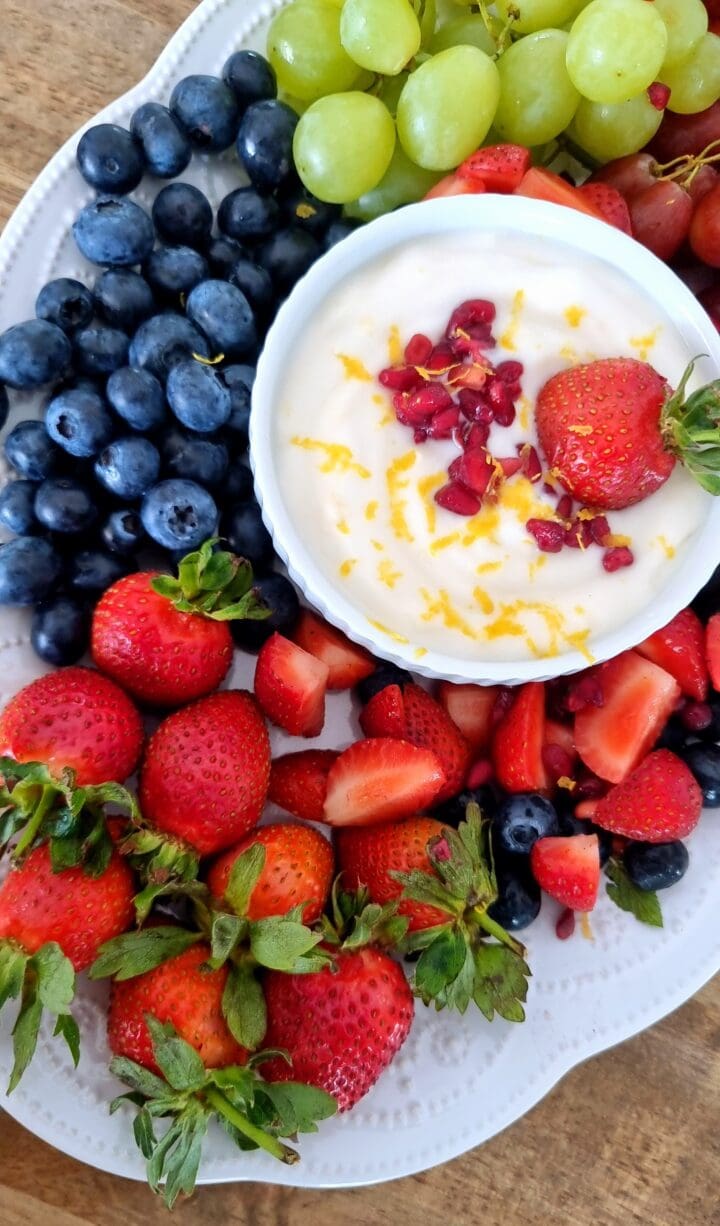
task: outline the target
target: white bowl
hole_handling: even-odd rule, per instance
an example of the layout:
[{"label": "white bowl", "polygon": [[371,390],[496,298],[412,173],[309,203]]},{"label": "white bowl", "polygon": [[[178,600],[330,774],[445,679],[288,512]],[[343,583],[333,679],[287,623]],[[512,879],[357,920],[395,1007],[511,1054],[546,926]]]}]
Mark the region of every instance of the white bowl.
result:
[{"label": "white bowl", "polygon": [[[521,661],[459,657],[430,650],[417,662],[417,643],[397,644],[371,630],[366,613],[330,582],[315,561],[312,540],[306,537],[287,506],[274,457],[273,416],[289,358],[314,312],[338,284],[374,260],[412,239],[432,241],[432,237],[471,229],[496,233],[502,241],[512,241],[513,234],[535,235],[540,243],[548,239],[606,263],[637,284],[649,301],[669,315],[690,356],[703,355],[696,369],[703,382],[717,375],[720,364],[720,338],[701,305],[673,272],[645,248],[611,226],[566,208],[525,198],[486,196],[441,199],[405,208],[361,228],[323,257],[296,286],[272,324],[260,361],[253,393],[250,441],[256,493],[276,549],[307,601],[351,638],[379,656],[424,675],[458,681],[517,684],[581,670],[588,659],[575,649],[556,656]],[[708,515],[667,583],[645,608],[611,632],[592,639],[592,654],[599,662],[637,644],[666,623],[695,596],[720,560],[720,498],[708,502]]]}]

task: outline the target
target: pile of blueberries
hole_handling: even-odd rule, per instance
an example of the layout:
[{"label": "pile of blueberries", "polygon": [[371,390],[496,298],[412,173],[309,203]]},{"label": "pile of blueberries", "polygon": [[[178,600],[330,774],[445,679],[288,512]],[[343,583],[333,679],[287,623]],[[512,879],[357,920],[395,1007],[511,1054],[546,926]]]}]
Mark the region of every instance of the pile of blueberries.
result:
[{"label": "pile of blueberries", "polygon": [[[99,195],[79,213],[72,232],[82,256],[102,269],[92,287],[64,277],[46,284],[36,300],[36,317],[0,334],[0,427],[10,410],[7,388],[48,391],[42,419],[16,423],[4,439],[5,456],[17,475],[0,493],[0,524],[16,536],[0,547],[0,604],[33,606],[32,642],[40,657],[55,665],[74,663],[86,650],[92,607],[104,590],[138,565],[167,565],[217,532],[252,563],[274,616],[269,621],[236,624],[239,644],[253,648],[274,629],[286,629],[298,610],[293,586],[272,571],[273,548],[253,495],[252,475],[246,462],[251,393],[259,351],[279,304],[316,259],[352,229],[336,207],[319,201],[303,188],[294,170],[291,147],[298,115],[279,99],[271,65],[255,51],[239,51],[228,59],[221,78],[193,75],[178,82],[167,107],[151,101],[134,113],[129,131],[113,124],[96,125],[83,134],[77,149],[77,169]],[[234,145],[249,182],[223,198],[215,217],[210,202],[196,186],[179,180],[195,152],[218,153]],[[161,188],[150,214],[128,196],[147,174],[174,181]]]}]

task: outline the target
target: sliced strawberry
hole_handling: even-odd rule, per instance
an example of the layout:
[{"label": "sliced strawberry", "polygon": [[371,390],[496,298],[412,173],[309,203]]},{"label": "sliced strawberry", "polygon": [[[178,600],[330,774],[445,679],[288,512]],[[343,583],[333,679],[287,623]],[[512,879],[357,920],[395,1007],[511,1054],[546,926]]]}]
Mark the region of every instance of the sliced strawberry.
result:
[{"label": "sliced strawberry", "polygon": [[541,838],[533,845],[530,855],[531,869],[538,883],[544,891],[563,905],[575,911],[588,911],[593,909],[597,900],[600,878],[599,840],[597,834]]},{"label": "sliced strawberry", "polygon": [[400,686],[392,684],[385,687],[371,698],[360,713],[359,722],[365,737],[392,737],[398,739],[407,739],[406,735],[407,731],[402,691]]},{"label": "sliced strawberry", "polygon": [[257,659],[254,682],[255,695],[266,717],[289,733],[308,737],[318,735],[324,725],[325,699],[329,670],[328,665],[278,633],[274,633],[261,648]]},{"label": "sliced strawberry", "polygon": [[529,683],[520,687],[513,703],[497,727],[493,741],[492,753],[497,779],[501,786],[509,792],[546,791],[549,782],[543,761],[542,750],[545,733],[545,692],[543,683]]},{"label": "sliced strawberry", "polygon": [[633,772],[598,802],[592,819],[601,827],[624,837],[652,843],[660,843],[684,838],[696,828],[702,812],[702,791],[687,765],[669,750],[661,749],[649,754]]},{"label": "sliced strawberry", "polygon": [[493,713],[499,687],[468,684],[457,684],[443,681],[438,684],[436,696],[438,701],[463,735],[473,751],[478,752],[488,749],[494,725]]},{"label": "sliced strawberry", "polygon": [[427,192],[424,198],[426,200],[468,194],[481,194],[485,191],[485,187],[480,181],[467,179],[457,173],[453,173],[444,177]]},{"label": "sliced strawberry", "polygon": [[303,609],[293,633],[293,639],[302,648],[326,664],[329,670],[327,687],[331,690],[349,689],[370,675],[376,667],[376,662],[368,651],[352,642],[340,631],[309,610]]},{"label": "sliced strawberry", "polygon": [[706,657],[711,681],[714,688],[720,691],[720,613],[711,615],[706,627]]},{"label": "sliced strawberry", "polygon": [[582,184],[577,190],[588,202],[599,211],[607,222],[627,234],[632,236],[632,226],[629,208],[625,199],[619,191],[609,183],[595,182]]},{"label": "sliced strawberry", "polygon": [[531,164],[531,155],[528,148],[515,144],[500,144],[479,149],[463,162],[458,169],[457,174],[472,181],[481,181],[487,191],[508,194],[512,193],[521,183]]},{"label": "sliced strawberry", "polygon": [[577,756],[573,728],[558,721],[548,718],[545,724],[545,743],[548,745],[554,745],[562,748],[569,755],[575,759]]},{"label": "sliced strawberry", "polygon": [[514,194],[541,200],[569,207],[599,220],[604,220],[603,215],[597,207],[579,193],[578,189],[569,184],[557,174],[540,167],[531,167],[526,173]]},{"label": "sliced strawberry", "polygon": [[330,769],[339,756],[335,750],[304,750],[278,757],[272,762],[269,781],[268,800],[300,819],[319,822],[324,820],[324,806],[327,790],[327,779]]},{"label": "sliced strawberry", "polygon": [[684,694],[701,702],[707,697],[709,677],[706,661],[705,634],[702,622],[693,609],[685,608],[671,622],[638,645],[635,650],[673,676]]},{"label": "sliced strawberry", "polygon": [[432,751],[419,748],[405,741],[387,738],[371,738],[353,744],[341,754],[329,772],[324,821],[331,826],[370,825],[416,814],[431,803],[445,783],[445,774],[439,759]]},{"label": "sliced strawberry", "polygon": [[405,715],[406,739],[415,746],[431,750],[441,762],[446,778],[445,785],[437,792],[436,801],[441,802],[455,795],[462,789],[470,759],[470,747],[447,713],[426,690],[415,684],[405,685],[402,694]]},{"label": "sliced strawberry", "polygon": [[669,673],[633,651],[628,651],[608,661],[599,668],[596,675],[604,697],[603,706],[589,705],[577,712],[575,719],[575,745],[584,763],[601,778],[617,783],[624,779],[642,759],[656,741],[681,695],[680,687]]}]

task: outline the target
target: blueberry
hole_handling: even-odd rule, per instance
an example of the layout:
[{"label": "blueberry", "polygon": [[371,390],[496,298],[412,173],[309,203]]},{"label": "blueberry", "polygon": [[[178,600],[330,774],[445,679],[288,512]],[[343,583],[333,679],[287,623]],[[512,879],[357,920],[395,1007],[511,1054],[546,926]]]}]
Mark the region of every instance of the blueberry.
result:
[{"label": "blueberry", "polygon": [[605,865],[611,856],[613,839],[611,833],[598,826],[590,820],[577,818],[571,811],[559,812],[559,833],[564,836],[587,835],[598,835],[600,862],[601,866]]},{"label": "blueberry", "polygon": [[72,351],[70,343],[64,332],[56,324],[40,319],[35,319],[12,326],[0,335],[0,382],[14,388],[25,390],[37,388],[61,378],[71,366]]},{"label": "blueberry", "polygon": [[210,494],[194,481],[182,479],[169,479],[159,483],[145,495],[141,509],[141,519],[146,532],[156,542],[167,549],[188,551],[196,549],[207,539],[214,535],[217,523],[217,507]]},{"label": "blueberry", "polygon": [[39,530],[34,511],[34,501],[38,483],[22,479],[9,482],[0,492],[0,522],[15,535],[33,535]]},{"label": "blueberry", "polygon": [[140,206],[129,200],[104,198],[88,205],[82,210],[73,226],[73,234],[78,247],[84,257],[94,264],[123,267],[141,264],[149,256],[154,244],[154,233],[151,218]]},{"label": "blueberry", "polygon": [[46,598],[51,592],[58,580],[62,567],[60,555],[47,540],[41,537],[28,537],[22,536],[0,545],[0,605],[32,605]]},{"label": "blueberry", "polygon": [[6,389],[3,384],[0,384],[0,430],[5,425],[9,412],[9,399]]},{"label": "blueberry", "polygon": [[192,478],[209,490],[223,483],[223,497],[230,497],[227,485],[223,480],[226,476],[229,460],[227,447],[221,442],[199,437],[176,428],[170,428],[164,432],[160,446],[164,470],[171,477]]},{"label": "blueberry", "polygon": [[256,257],[258,263],[268,271],[277,290],[282,293],[287,293],[321,255],[321,249],[316,239],[310,234],[296,227],[276,231],[259,249]]},{"label": "blueberry", "polygon": [[206,255],[211,274],[215,278],[228,279],[236,263],[247,256],[246,249],[236,240],[222,234],[212,239],[206,251]]},{"label": "blueberry", "polygon": [[517,931],[526,927],[533,922],[539,913],[541,906],[541,891],[531,872],[527,857],[514,855],[510,856],[499,854],[495,859],[496,878],[498,890],[498,898],[488,907],[488,916],[508,931]]},{"label": "blueberry", "polygon": [[75,362],[78,370],[85,374],[96,375],[107,375],[127,364],[130,340],[127,334],[119,329],[100,323],[81,329],[75,334],[74,341]]},{"label": "blueberry", "polygon": [[627,844],[623,853],[623,862],[632,881],[642,890],[653,891],[670,887],[683,877],[689,865],[689,854],[684,844],[679,840],[671,842],[651,844],[633,840]]},{"label": "blueberry", "polygon": [[412,680],[408,672],[395,665],[388,663],[382,663],[366,678],[357,685],[356,692],[362,704],[366,705],[374,696],[389,685],[398,685],[402,688]]},{"label": "blueberry", "polygon": [[131,366],[147,370],[163,383],[174,365],[195,355],[210,357],[210,351],[205,337],[188,319],[178,313],[164,312],[149,319],[140,325],[131,343],[129,357]]},{"label": "blueberry", "polygon": [[177,301],[180,295],[186,295],[200,282],[207,278],[209,274],[208,264],[201,254],[193,248],[186,246],[160,246],[155,249],[143,269],[144,275],[158,299]]},{"label": "blueberry", "polygon": [[49,664],[59,667],[75,664],[84,655],[89,645],[91,618],[90,611],[84,599],[68,595],[57,595],[40,604],[33,613],[31,625],[31,641],[36,654]]},{"label": "blueberry", "polygon": [[144,541],[145,535],[140,516],[135,510],[121,509],[111,512],[101,529],[101,537],[105,545],[111,552],[125,556],[132,554]]},{"label": "blueberry", "polygon": [[38,521],[48,530],[63,534],[73,534],[85,531],[94,523],[97,513],[91,493],[86,486],[71,478],[49,478],[38,486],[35,499],[35,514]]},{"label": "blueberry", "polygon": [[186,135],[168,108],[156,102],[149,102],[139,107],[132,116],[130,130],[142,151],[149,172],[160,178],[174,178],[182,173],[189,165],[192,155],[192,148]]},{"label": "blueberry", "polygon": [[255,102],[277,97],[277,85],[275,73],[268,61],[258,52],[251,50],[242,50],[232,54],[225,64],[222,73],[223,80],[232,90],[242,111]]},{"label": "blueberry", "polygon": [[704,805],[709,808],[720,808],[720,746],[708,743],[697,742],[688,746],[683,751],[682,756],[690,770],[695,777],[702,791]]},{"label": "blueberry", "polygon": [[247,446],[251,403],[251,392],[255,377],[255,366],[237,364],[225,368],[221,373],[221,377],[231,396],[231,413],[227,423],[227,428],[232,434],[235,446],[244,450]]},{"label": "blueberry", "polygon": [[192,75],[183,79],[175,86],[170,99],[170,110],[193,144],[204,152],[218,152],[228,148],[233,142],[238,131],[239,111],[237,101],[233,92],[225,82],[215,77],[206,75]]},{"label": "blueberry", "polygon": [[347,237],[357,228],[357,223],[348,219],[340,219],[331,223],[325,234],[323,242],[323,250],[327,251]]},{"label": "blueberry", "polygon": [[161,383],[147,370],[125,366],[113,372],[108,381],[106,391],[107,398],[111,406],[130,428],[142,432],[155,430],[165,422],[167,415],[165,395]]},{"label": "blueberry", "polygon": [[293,169],[293,138],[299,119],[297,113],[284,103],[275,99],[268,99],[251,104],[246,110],[237,133],[237,153],[253,185],[261,192],[273,192],[289,177]]},{"label": "blueberry", "polygon": [[141,322],[153,314],[156,308],[152,291],[142,276],[136,272],[126,269],[109,269],[102,273],[95,283],[94,292],[98,314],[107,323],[132,334]]},{"label": "blueberry", "polygon": [[114,440],[100,452],[95,462],[94,471],[97,480],[109,491],[124,500],[132,501],[141,497],[157,480],[160,469],[160,456],[156,447],[146,438],[135,434]]},{"label": "blueberry", "polygon": [[87,183],[99,192],[114,195],[122,195],[133,190],[141,181],[145,168],[144,160],[140,149],[130,132],[114,124],[99,124],[88,129],[80,139],[76,155],[78,170]]},{"label": "blueberry", "polygon": [[91,291],[80,281],[70,278],[58,278],[46,284],[38,295],[35,306],[36,317],[57,325],[67,333],[72,333],[75,329],[83,327],[91,322],[94,312],[94,300]]},{"label": "blueberry", "polygon": [[223,484],[223,492],[225,501],[229,504],[250,500],[253,496],[253,479],[251,469],[240,460],[236,459],[230,463]]},{"label": "blueberry", "polygon": [[24,477],[33,481],[40,481],[56,472],[62,459],[62,454],[50,439],[43,423],[34,419],[18,423],[9,433],[4,442],[5,455],[11,466]]},{"label": "blueberry", "polygon": [[213,433],[228,421],[231,411],[231,396],[220,375],[213,367],[192,360],[177,364],[170,372],[167,382],[167,397],[173,414],[185,426],[200,433]]},{"label": "blueberry", "polygon": [[271,537],[263,522],[259,508],[255,502],[250,501],[236,505],[225,514],[221,523],[221,535],[228,540],[230,549],[236,554],[247,559],[258,572],[268,568],[274,557],[274,550]]},{"label": "blueberry", "polygon": [[219,280],[207,280],[195,287],[188,297],[186,305],[187,316],[204,334],[215,351],[228,357],[245,355],[257,345],[257,337],[253,314],[247,299],[241,291],[227,282]]},{"label": "blueberry", "polygon": [[68,572],[69,582],[77,592],[91,594],[102,593],[129,572],[129,563],[125,562],[115,553],[99,548],[78,551],[71,560]]},{"label": "blueberry", "polygon": [[218,226],[225,235],[241,241],[246,239],[253,240],[269,236],[278,224],[279,214],[279,207],[272,197],[263,196],[252,187],[244,187],[235,190],[223,199],[218,210]]},{"label": "blueberry", "polygon": [[505,798],[500,804],[494,818],[494,830],[498,845],[505,851],[517,854],[527,854],[538,839],[558,834],[559,830],[558,815],[553,805],[540,795],[532,793],[518,793]]},{"label": "blueberry", "polygon": [[664,748],[679,754],[688,742],[688,731],[677,714],[673,715],[666,723],[656,743],[654,748]]},{"label": "blueberry", "polygon": [[465,820],[467,805],[472,802],[478,804],[484,817],[492,817],[497,807],[497,799],[493,788],[488,785],[475,789],[467,789],[437,806],[433,812],[433,817],[447,825],[457,826],[461,820]]},{"label": "blueberry", "polygon": [[266,318],[271,314],[275,301],[275,294],[272,280],[269,273],[263,268],[248,259],[239,259],[235,264],[229,276],[230,283],[242,291],[256,315]]},{"label": "blueberry", "polygon": [[213,210],[207,198],[197,187],[185,182],[168,184],[159,193],[153,205],[152,216],[158,235],[168,243],[183,245],[204,249],[210,240],[213,221]]},{"label": "blueberry", "polygon": [[300,606],[297,594],[291,582],[282,575],[274,574],[258,578],[254,584],[254,591],[271,610],[271,616],[264,620],[239,620],[230,622],[230,627],[235,644],[247,650],[258,650],[267,639],[275,632],[285,635],[291,634],[298,619]]},{"label": "blueberry", "polygon": [[341,210],[340,206],[324,202],[312,194],[301,183],[293,182],[282,194],[280,202],[281,212],[286,224],[298,227],[321,239],[331,224],[339,219]]},{"label": "blueberry", "polygon": [[46,411],[45,425],[50,438],[71,455],[80,458],[89,458],[95,455],[111,440],[114,431],[112,419],[104,400],[97,392],[81,388],[73,388],[60,393],[49,402]]}]

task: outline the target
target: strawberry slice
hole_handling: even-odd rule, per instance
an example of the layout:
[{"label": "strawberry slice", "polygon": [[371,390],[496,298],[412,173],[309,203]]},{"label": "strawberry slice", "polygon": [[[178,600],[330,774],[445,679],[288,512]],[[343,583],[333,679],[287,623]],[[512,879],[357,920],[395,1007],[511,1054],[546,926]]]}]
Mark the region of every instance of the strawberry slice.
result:
[{"label": "strawberry slice", "polygon": [[600,827],[625,837],[652,843],[660,843],[684,838],[696,828],[702,812],[702,791],[687,765],[671,751],[662,749],[649,754],[633,772],[597,803],[593,819]]},{"label": "strawberry slice", "polygon": [[582,760],[594,773],[611,782],[618,783],[626,777],[642,759],[656,741],[681,695],[680,687],[669,673],[633,651],[628,651],[602,664],[595,674],[605,699],[602,706],[589,705],[577,712],[575,719],[575,744]]},{"label": "strawberry slice", "polygon": [[468,684],[457,684],[443,681],[438,684],[436,699],[465,738],[473,751],[477,753],[489,747],[494,725],[493,713],[499,687]]},{"label": "strawberry slice", "polygon": [[628,235],[632,236],[632,226],[629,208],[625,199],[617,189],[609,183],[599,182],[590,182],[582,185],[577,190],[584,198],[588,202],[600,212],[605,220]]},{"label": "strawberry slice", "polygon": [[545,725],[545,744],[562,748],[574,761],[577,757],[573,728],[570,726],[548,718]]},{"label": "strawberry slice", "polygon": [[662,668],[675,678],[684,694],[702,703],[707,696],[709,678],[706,660],[705,633],[702,622],[693,609],[685,608],[667,625],[656,632],[636,647],[636,651]]},{"label": "strawberry slice", "polygon": [[410,816],[429,806],[445,783],[445,776],[440,760],[432,751],[416,747],[405,741],[387,738],[372,738],[352,744],[340,755],[329,771],[323,821],[332,826],[370,825]]},{"label": "strawberry slice", "polygon": [[329,670],[328,665],[278,633],[274,633],[261,648],[257,660],[254,681],[255,696],[267,718],[291,734],[309,737],[319,735],[324,723],[325,699]]},{"label": "strawberry slice", "polygon": [[326,664],[329,669],[327,687],[331,690],[349,689],[370,675],[376,667],[376,662],[368,651],[352,642],[340,631],[309,610],[303,609],[293,633],[293,639],[302,648]]},{"label": "strawberry slice", "polygon": [[546,201],[572,208],[598,220],[605,220],[599,209],[579,193],[578,189],[569,184],[557,174],[540,167],[531,167],[527,172],[513,194]]},{"label": "strawberry slice", "polygon": [[549,782],[543,761],[542,750],[545,734],[545,694],[544,683],[526,683],[518,689],[516,699],[497,727],[493,740],[492,755],[498,782],[507,792],[546,791]]},{"label": "strawberry slice", "polygon": [[268,795],[268,800],[300,819],[319,822],[324,820],[324,806],[327,790],[327,779],[330,769],[340,754],[332,750],[304,750],[277,757],[271,765]]},{"label": "strawberry slice", "polygon": [[530,855],[531,868],[536,880],[543,890],[563,905],[577,911],[589,911],[593,909],[597,900],[600,878],[599,838],[596,834],[586,835],[548,837],[540,839],[533,845]]},{"label": "strawberry slice", "polygon": [[486,191],[507,194],[513,193],[522,181],[531,164],[531,155],[528,148],[514,144],[500,144],[479,149],[463,162],[458,169],[457,174],[474,182],[479,180],[484,186]]},{"label": "strawberry slice", "polygon": [[360,713],[359,722],[365,737],[392,737],[398,739],[407,739],[407,729],[402,691],[399,685],[392,684],[386,686],[371,698]]},{"label": "strawberry slice", "polygon": [[468,743],[445,710],[429,693],[416,684],[408,684],[402,690],[396,685],[386,687],[366,705],[360,717],[361,728],[367,737],[394,737],[405,740],[418,747],[429,749],[436,754],[442,764],[446,779],[436,798],[440,803],[462,790],[471,754]]},{"label": "strawberry slice", "polygon": [[720,691],[720,613],[716,613],[709,618],[706,628],[706,657],[711,681],[714,688]]},{"label": "strawberry slice", "polygon": [[457,173],[452,173],[439,180],[425,195],[424,200],[469,194],[482,194],[485,190],[484,184],[477,180],[470,180]]}]

